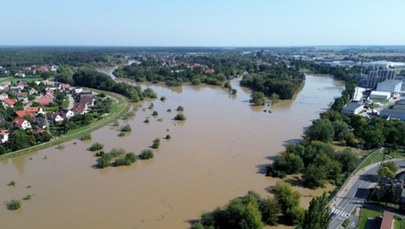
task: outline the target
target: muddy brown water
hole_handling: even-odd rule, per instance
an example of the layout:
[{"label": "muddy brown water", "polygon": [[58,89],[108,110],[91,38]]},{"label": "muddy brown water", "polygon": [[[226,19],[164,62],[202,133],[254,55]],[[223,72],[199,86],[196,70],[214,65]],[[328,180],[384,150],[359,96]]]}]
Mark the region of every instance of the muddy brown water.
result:
[{"label": "muddy brown water", "polygon": [[[120,120],[120,125],[130,123],[133,132],[124,137],[119,137],[117,128],[107,126],[92,133],[92,141],[74,140],[64,143],[65,149],[51,148],[17,158],[0,161],[0,228],[176,228],[188,228],[190,221],[196,219],[204,212],[225,204],[231,199],[253,190],[264,196],[268,195],[268,189],[278,180],[266,177],[260,173],[263,164],[269,163],[269,157],[280,152],[288,141],[300,138],[306,126],[331,104],[334,97],[339,96],[343,88],[343,84],[328,77],[308,75],[305,85],[293,101],[284,101],[270,108],[272,113],[264,112],[269,107],[252,107],[248,106],[249,90],[238,87],[239,80],[235,79],[232,83],[239,93],[235,96],[231,96],[221,88],[204,86],[200,87],[185,86],[180,89],[157,86],[151,86],[161,96],[166,96],[167,101],[154,100],[155,108],[152,110],[147,109],[151,101],[133,105],[138,111],[133,119],[126,121]],[[151,145],[154,138],[158,137],[162,138],[167,134],[171,134],[171,140],[161,139],[160,149],[155,151],[155,158],[145,161],[138,161],[130,166],[117,168],[93,169],[96,159],[92,153],[86,150],[93,142],[103,142],[106,151],[115,148],[120,148],[137,153]],[[33,195],[30,200],[22,200],[22,208],[16,211],[9,211],[3,203],[12,199],[23,199],[28,193]],[[295,188],[303,194],[302,206],[307,206],[312,196],[321,195],[323,190],[313,191],[301,188]],[[181,104],[188,121],[178,123],[172,120],[176,113],[175,108]],[[150,115],[154,109],[160,114],[156,119]],[[143,122],[147,116],[151,119],[149,125]],[[17,184],[13,187],[6,185],[12,180]],[[173,109],[170,113],[166,109]]]}]

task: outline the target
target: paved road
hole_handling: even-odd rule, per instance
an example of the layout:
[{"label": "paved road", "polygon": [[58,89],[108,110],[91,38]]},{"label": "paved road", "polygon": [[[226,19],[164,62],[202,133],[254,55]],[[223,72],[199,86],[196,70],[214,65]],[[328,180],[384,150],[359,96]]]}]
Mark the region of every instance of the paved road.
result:
[{"label": "paved road", "polygon": [[[376,183],[377,179],[377,171],[380,163],[377,163],[366,167],[359,172],[351,178],[344,190],[335,197],[335,199],[331,205],[332,220],[329,226],[330,229],[335,229],[339,228],[343,222],[354,210],[358,206],[362,206],[369,194],[369,188],[373,187]],[[394,159],[395,162],[401,170],[405,168],[405,159]]]}]

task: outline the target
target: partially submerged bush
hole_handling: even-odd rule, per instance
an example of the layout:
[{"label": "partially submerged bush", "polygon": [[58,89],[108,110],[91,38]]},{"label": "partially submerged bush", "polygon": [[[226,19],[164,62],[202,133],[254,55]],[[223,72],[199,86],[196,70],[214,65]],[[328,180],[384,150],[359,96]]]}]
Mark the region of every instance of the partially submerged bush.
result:
[{"label": "partially submerged bush", "polygon": [[139,156],[142,160],[146,160],[154,157],[153,151],[149,149],[144,149],[146,150],[142,150],[140,155]]},{"label": "partially submerged bush", "polygon": [[91,151],[95,151],[102,150],[104,147],[104,145],[100,143],[96,142],[92,144],[89,149]]}]

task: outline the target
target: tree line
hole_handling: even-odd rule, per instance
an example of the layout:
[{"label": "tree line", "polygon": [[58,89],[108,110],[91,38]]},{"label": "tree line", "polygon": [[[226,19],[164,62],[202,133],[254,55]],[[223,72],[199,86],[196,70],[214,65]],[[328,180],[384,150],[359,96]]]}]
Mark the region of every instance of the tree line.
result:
[{"label": "tree line", "polygon": [[329,206],[327,207],[328,200],[326,195],[314,198],[311,202],[307,211],[299,206],[301,196],[299,192],[292,190],[290,186],[282,182],[278,182],[273,191],[275,197],[269,198],[263,198],[253,191],[249,191],[245,196],[236,198],[230,201],[225,207],[216,209],[211,212],[204,213],[201,217],[192,227],[192,229],[225,229],[229,228],[238,229],[260,229],[267,225],[272,226],[276,225],[280,222],[290,225],[294,225],[300,229],[322,229],[327,228],[331,219]]}]

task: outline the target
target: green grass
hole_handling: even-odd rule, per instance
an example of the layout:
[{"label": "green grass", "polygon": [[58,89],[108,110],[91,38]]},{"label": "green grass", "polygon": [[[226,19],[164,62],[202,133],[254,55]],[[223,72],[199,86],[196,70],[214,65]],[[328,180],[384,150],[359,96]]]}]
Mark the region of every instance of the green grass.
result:
[{"label": "green grass", "polygon": [[374,219],[383,215],[383,212],[381,212],[365,208],[362,208],[361,213],[360,220],[358,228],[361,229],[365,229],[368,217]]},{"label": "green grass", "polygon": [[395,223],[394,225],[394,229],[401,229],[405,228],[405,218],[401,218],[397,216],[394,216]]},{"label": "green grass", "polygon": [[113,102],[111,112],[106,116],[102,119],[91,123],[90,125],[79,128],[71,131],[65,135],[55,138],[48,142],[37,145],[27,148],[13,152],[2,155],[0,155],[0,160],[3,160],[16,157],[22,155],[30,153],[50,147],[56,145],[60,144],[67,141],[78,137],[84,133],[93,131],[107,125],[116,120],[128,111],[130,107],[129,103],[125,97],[111,92],[103,91],[92,89],[86,88],[89,90],[95,91],[100,93],[103,92],[107,95],[113,98]]},{"label": "green grass", "polygon": [[24,78],[18,77],[7,77],[3,78],[0,78],[0,82],[7,81],[11,81],[9,82],[15,83],[22,80],[29,82],[36,81],[43,81],[44,79],[40,77],[28,77]]},{"label": "green grass", "polygon": [[388,160],[396,158],[401,158],[405,157],[405,153],[404,150],[391,150],[391,152],[388,152],[386,148],[384,151],[386,153],[380,152],[376,152],[361,163],[357,170],[360,170],[365,167],[369,165],[384,161],[384,160]]}]

